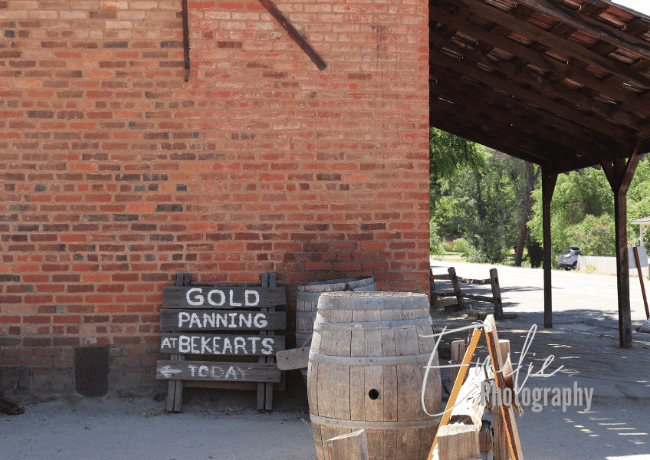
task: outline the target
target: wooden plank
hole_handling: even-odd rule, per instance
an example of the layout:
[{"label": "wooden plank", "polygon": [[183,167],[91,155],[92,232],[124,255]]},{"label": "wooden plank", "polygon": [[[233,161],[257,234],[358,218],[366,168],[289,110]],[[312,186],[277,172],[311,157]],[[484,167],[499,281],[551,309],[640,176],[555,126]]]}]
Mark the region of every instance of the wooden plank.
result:
[{"label": "wooden plank", "polygon": [[280,382],[280,370],[273,364],[225,362],[224,363],[208,361],[184,361],[162,360],[157,362],[156,379],[195,380],[222,381],[261,382]]},{"label": "wooden plank", "polygon": [[[494,406],[494,456],[495,460],[508,460],[510,458],[506,432],[501,409],[496,406],[496,402],[493,402]],[[510,352],[510,340],[499,340],[499,344],[502,356],[505,360]]]},{"label": "wooden plank", "polygon": [[[449,409],[455,405],[461,389],[461,383],[467,375],[470,363],[475,351],[479,340],[482,333],[482,329],[478,328],[473,331],[471,339],[463,360],[463,365],[460,369],[459,375],[452,389],[451,394],[448,400],[445,411],[440,422],[440,427],[445,426],[448,422],[451,416],[451,411]],[[438,441],[436,435],[427,460],[431,460],[438,455]]]},{"label": "wooden plank", "polygon": [[[465,340],[456,340],[452,342],[451,349],[451,365],[458,365],[462,364],[463,358],[465,354],[466,349]],[[455,385],[456,379],[459,373],[460,368],[451,368],[452,379],[451,381],[452,387]]]},{"label": "wooden plank", "polygon": [[171,333],[163,333],[160,351],[164,353],[173,353],[203,355],[230,355],[253,356],[274,356],[277,351],[284,350],[285,346],[285,336],[274,336],[262,337],[258,335],[215,334]]},{"label": "wooden plank", "polygon": [[260,287],[217,285],[211,286],[198,286],[164,286],[163,291],[163,308],[204,309],[226,309],[270,307],[286,305],[286,289],[282,287]]},{"label": "wooden plank", "polygon": [[438,429],[437,437],[439,445],[439,460],[467,460],[481,457],[479,438],[479,430],[473,425],[453,424],[442,426]]},{"label": "wooden plank", "polygon": [[593,19],[586,15],[582,14],[582,10],[575,12],[559,4],[551,2],[541,2],[538,0],[517,0],[517,3],[532,9],[552,19],[566,24],[587,34],[589,34],[601,40],[621,48],[635,52],[647,58],[650,58],[650,44],[644,40],[630,35],[617,29],[606,23]]},{"label": "wooden plank", "polygon": [[[383,415],[385,421],[398,421],[398,378],[396,365],[383,366]],[[383,430],[382,435],[381,446],[386,460],[396,460],[401,458],[401,453],[398,449],[398,434],[397,430]],[[397,356],[397,347],[395,330],[381,330],[383,356]],[[381,313],[381,319],[390,321],[396,319],[400,316],[400,312],[395,310],[383,310]]]},{"label": "wooden plank", "polygon": [[[493,315],[488,315],[484,322],[485,326],[485,333],[494,371],[495,382],[499,391],[503,392],[506,386],[504,376],[502,370],[504,366],[504,360],[502,356],[495,321]],[[502,403],[500,408],[505,430],[506,431],[510,454],[512,460],[523,460],[523,456],[514,414],[514,410],[512,405],[506,405]]]},{"label": "wooden plank", "polygon": [[[365,414],[366,391],[365,380],[365,366],[350,366],[350,416],[351,420],[364,420]],[[350,356],[366,356],[366,342],[365,337],[366,331],[362,330],[351,331],[351,343]],[[358,311],[353,311],[353,322],[361,322],[366,320],[366,312],[362,310]]]},{"label": "wooden plank", "polygon": [[165,332],[182,331],[190,331],[194,332],[205,331],[221,331],[225,329],[229,331],[243,330],[248,331],[283,330],[286,326],[286,312],[271,312],[232,310],[209,310],[195,311],[184,309],[163,309],[160,313],[160,330]]},{"label": "wooden plank", "polygon": [[327,448],[330,460],[369,460],[367,439],[365,430],[360,430],[351,433],[335,437],[326,441]]},{"label": "wooden plank", "polygon": [[633,247],[633,252],[640,282],[642,294],[647,319],[650,318],[650,313],[643,279],[643,275],[638,251],[638,247]]},{"label": "wooden plank", "polygon": [[[418,366],[406,364],[408,365],[397,365],[398,409],[398,421],[416,420],[426,418],[417,397],[413,398],[420,393],[423,379]],[[419,353],[419,341],[416,330],[412,328],[395,330],[396,356],[405,356]],[[404,430],[398,440],[397,449],[403,458],[416,458],[420,449],[418,430]],[[404,319],[412,319],[417,317],[417,312],[413,310],[406,310],[400,315]]]},{"label": "wooden plank", "polygon": [[[383,407],[384,403],[383,374],[383,366],[377,365],[364,366],[365,373],[364,392],[366,397],[365,408],[365,415],[364,420],[371,421],[380,421],[384,420]],[[382,330],[370,330],[365,332],[365,346],[366,356],[383,356],[382,351]],[[366,312],[366,321],[381,321],[381,311],[374,310]]]},{"label": "wooden plank", "polygon": [[287,32],[290,36],[309,57],[320,70],[323,70],[328,66],[324,61],[305,39],[279,10],[271,0],[259,0],[260,2]]}]

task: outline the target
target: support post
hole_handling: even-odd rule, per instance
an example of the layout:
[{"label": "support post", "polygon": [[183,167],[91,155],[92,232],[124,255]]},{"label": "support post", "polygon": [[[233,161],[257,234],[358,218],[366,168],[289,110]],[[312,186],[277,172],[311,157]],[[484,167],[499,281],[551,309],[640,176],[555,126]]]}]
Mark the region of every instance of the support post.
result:
[{"label": "support post", "polygon": [[[453,340],[451,348],[451,365],[458,365],[462,364],[465,355],[466,349],[466,345],[464,340]],[[451,380],[452,389],[455,384],[456,379],[460,371],[460,367],[452,367],[451,369],[452,377],[452,382]]]},{"label": "support post", "polygon": [[619,151],[612,161],[601,155],[601,164],[610,184],[614,194],[615,212],[616,247],[617,283],[619,319],[619,344],[621,348],[632,348],[630,295],[629,276],[629,260],[627,244],[627,192],[641,156],[640,152],[642,143],[639,139],[630,158],[626,161],[625,151]]},{"label": "support post", "polygon": [[455,296],[457,297],[457,301],[460,309],[465,309],[465,304],[463,300],[461,291],[460,287],[460,283],[454,267],[449,267],[448,270],[454,291]]},{"label": "support post", "polygon": [[502,302],[500,287],[498,277],[498,272],[496,268],[491,268],[489,274],[490,272],[490,280],[493,299],[495,320],[501,320],[504,318]]},{"label": "support post", "polygon": [[543,214],[543,241],[544,259],[543,263],[544,283],[544,328],[552,328],[552,288],[551,281],[552,259],[551,236],[551,211],[550,206],[557,179],[557,173],[554,171],[549,171],[548,167],[544,166],[542,173]]}]

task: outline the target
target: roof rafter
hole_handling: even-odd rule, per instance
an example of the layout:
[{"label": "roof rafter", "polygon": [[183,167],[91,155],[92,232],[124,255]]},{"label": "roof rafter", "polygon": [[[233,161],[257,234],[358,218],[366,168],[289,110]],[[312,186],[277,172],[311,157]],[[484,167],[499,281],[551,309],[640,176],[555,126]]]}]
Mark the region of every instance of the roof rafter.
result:
[{"label": "roof rafter", "polygon": [[[561,145],[571,148],[576,152],[584,152],[584,154],[592,154],[600,150],[606,150],[606,146],[598,144],[593,138],[589,138],[587,133],[579,133],[574,129],[572,134],[557,131],[553,131],[535,123],[527,121],[524,117],[512,112],[514,105],[510,98],[504,97],[500,100],[506,103],[511,102],[505,110],[483,103],[476,98],[472,98],[463,93],[458,86],[459,79],[446,78],[439,80],[435,87],[431,88],[432,92],[439,96],[457,103],[463,106],[466,113],[474,110],[488,115],[493,122],[503,122],[512,126],[524,134],[538,136],[540,144],[554,145],[556,150]],[[468,85],[465,79],[462,84]]]},{"label": "roof rafter", "polygon": [[541,43],[547,45],[572,57],[622,77],[631,82],[646,88],[650,88],[650,78],[626,65],[607,58],[571,41],[558,37],[547,31],[529,22],[521,21],[516,21],[508,14],[479,0],[447,0],[450,2],[469,9],[476,14],[484,18],[511,30],[532,38]]},{"label": "roof rafter", "polygon": [[430,53],[430,63],[436,64],[452,69],[469,76],[479,81],[483,81],[491,86],[523,100],[533,104],[559,116],[588,128],[596,132],[612,132],[622,138],[627,138],[632,135],[598,120],[570,107],[564,105],[547,98],[545,95],[532,92],[517,85],[500,78],[463,61],[459,61],[440,53],[440,48],[435,51]]},{"label": "roof rafter", "polygon": [[602,81],[580,70],[572,67],[570,63],[566,64],[505,37],[463,20],[459,17],[448,13],[442,9],[437,9],[435,14],[438,21],[453,25],[460,31],[488,43],[494,47],[500,49],[524,60],[525,64],[530,63],[542,69],[556,74],[563,78],[572,80],[622,103],[625,108],[650,112],[650,105],[637,96],[618,87],[618,82],[609,83]]},{"label": "roof rafter", "polygon": [[[576,29],[619,47],[629,50],[646,57],[650,59],[650,43],[631,35],[622,32],[617,29],[602,22],[592,19],[592,15],[596,15],[602,8],[590,14],[585,15],[571,10],[556,3],[543,0],[516,0],[517,4],[525,6],[552,19],[570,26]],[[589,1],[585,4],[589,7]],[[597,7],[600,5],[592,5]]]}]

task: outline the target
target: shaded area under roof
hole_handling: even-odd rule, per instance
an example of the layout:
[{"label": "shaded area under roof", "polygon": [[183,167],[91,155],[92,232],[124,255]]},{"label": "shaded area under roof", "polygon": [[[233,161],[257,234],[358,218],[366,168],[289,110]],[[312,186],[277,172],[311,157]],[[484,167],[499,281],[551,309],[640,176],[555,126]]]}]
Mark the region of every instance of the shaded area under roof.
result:
[{"label": "shaded area under roof", "polygon": [[638,141],[641,153],[650,149],[650,17],[603,0],[430,0],[430,121],[431,125],[522,159],[562,172],[600,164],[603,158],[611,162],[617,157],[630,157]]}]

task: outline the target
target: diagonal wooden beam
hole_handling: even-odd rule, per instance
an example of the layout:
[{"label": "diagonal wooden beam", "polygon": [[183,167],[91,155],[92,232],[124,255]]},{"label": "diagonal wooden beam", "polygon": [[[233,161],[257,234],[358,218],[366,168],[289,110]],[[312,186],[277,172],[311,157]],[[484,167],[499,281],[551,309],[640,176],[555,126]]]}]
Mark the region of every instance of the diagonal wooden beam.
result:
[{"label": "diagonal wooden beam", "polygon": [[[439,2],[431,8],[436,10],[431,15],[438,22],[450,26],[463,33],[485,42],[494,47],[507,52],[546,71],[554,73],[563,78],[572,80],[593,90],[622,103],[624,108],[648,111],[648,103],[641,100],[635,95],[620,88],[618,82],[608,82],[600,80],[574,67],[570,63],[566,64],[508,38],[462,19],[461,17],[447,13]],[[468,10],[462,9],[464,16]]]},{"label": "diagonal wooden beam", "polygon": [[591,18],[589,15],[582,14],[582,9],[576,12],[559,4],[546,0],[517,0],[517,4],[525,6],[552,19],[570,26],[585,33],[589,34],[601,40],[614,45],[617,47],[627,49],[647,58],[650,58],[650,43],[642,39],[627,34],[607,24]]},{"label": "diagonal wooden beam", "polygon": [[271,0],[259,0],[260,2],[267,10],[280,24],[287,32],[291,37],[310,58],[319,69],[319,70],[323,70],[328,66],[325,62],[291,23],[280,11]]},{"label": "diagonal wooden beam", "polygon": [[631,82],[646,88],[650,88],[650,78],[624,64],[600,55],[572,41],[563,39],[531,23],[523,21],[517,21],[513,16],[487,4],[479,0],[449,0],[450,2],[465,8],[484,18],[509,29],[527,36],[558,51],[565,53],[574,58],[604,69],[609,72],[622,77]]}]

